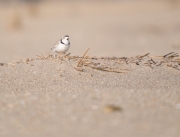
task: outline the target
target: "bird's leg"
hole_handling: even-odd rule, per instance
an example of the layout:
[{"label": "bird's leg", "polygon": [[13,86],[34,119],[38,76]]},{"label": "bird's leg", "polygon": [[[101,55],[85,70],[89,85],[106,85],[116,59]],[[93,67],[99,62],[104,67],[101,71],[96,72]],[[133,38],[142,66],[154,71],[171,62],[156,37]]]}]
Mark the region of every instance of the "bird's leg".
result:
[{"label": "bird's leg", "polygon": [[[64,52],[62,57],[63,59],[63,60],[68,63],[69,66],[70,64],[70,63],[69,59]],[[68,61],[66,61],[66,60],[67,60]]]},{"label": "bird's leg", "polygon": [[66,54],[64,52],[63,54],[63,58],[66,58]]},{"label": "bird's leg", "polygon": [[58,53],[58,59],[60,59],[60,57],[61,53]]}]

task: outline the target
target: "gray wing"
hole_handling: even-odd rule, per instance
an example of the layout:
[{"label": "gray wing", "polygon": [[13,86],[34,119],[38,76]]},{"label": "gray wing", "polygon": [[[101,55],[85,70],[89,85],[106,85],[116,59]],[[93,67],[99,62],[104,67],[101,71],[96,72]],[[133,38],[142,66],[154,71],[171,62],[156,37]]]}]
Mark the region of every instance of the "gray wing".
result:
[{"label": "gray wing", "polygon": [[60,41],[56,41],[54,45],[51,49],[52,50],[56,48],[58,46],[59,42]]}]

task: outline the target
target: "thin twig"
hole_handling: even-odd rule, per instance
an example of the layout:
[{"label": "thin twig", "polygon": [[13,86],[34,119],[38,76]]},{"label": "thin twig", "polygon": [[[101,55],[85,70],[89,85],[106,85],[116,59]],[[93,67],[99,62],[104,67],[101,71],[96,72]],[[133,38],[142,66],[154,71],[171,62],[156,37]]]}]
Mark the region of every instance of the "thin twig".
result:
[{"label": "thin twig", "polygon": [[42,53],[41,54],[44,60],[45,59],[46,59]]},{"label": "thin twig", "polygon": [[72,67],[75,69],[78,71],[84,72],[83,71],[85,70],[79,67]]},{"label": "thin twig", "polygon": [[41,56],[37,55],[36,55],[38,58],[43,59]]},{"label": "thin twig", "polygon": [[90,65],[86,65],[94,69],[100,70],[103,71],[111,72],[120,73],[125,73],[125,72],[113,69],[114,68],[110,68],[106,67],[107,68],[102,67],[98,67]]},{"label": "thin twig", "polygon": [[170,52],[172,53],[169,53],[163,56],[165,58],[169,55],[174,53],[175,52]]},{"label": "thin twig", "polygon": [[91,48],[88,48],[80,60],[77,65],[77,67],[80,67],[82,61],[89,50]]},{"label": "thin twig", "polygon": [[151,53],[147,53],[143,55],[138,57],[138,58],[142,58],[141,59],[149,55]]}]

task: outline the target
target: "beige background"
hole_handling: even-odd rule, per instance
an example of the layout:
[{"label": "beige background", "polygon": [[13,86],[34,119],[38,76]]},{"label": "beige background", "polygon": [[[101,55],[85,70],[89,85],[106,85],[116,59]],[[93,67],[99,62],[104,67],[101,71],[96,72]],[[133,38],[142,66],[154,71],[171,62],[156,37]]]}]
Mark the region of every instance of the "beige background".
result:
[{"label": "beige background", "polygon": [[180,53],[180,8],[178,4],[168,1],[102,1],[95,2],[73,1],[66,2],[64,1],[57,1],[53,2],[42,2],[35,4],[34,3],[28,4],[24,3],[14,4],[0,4],[0,62],[9,62],[18,61],[25,58],[34,57],[38,54],[53,54],[50,50],[54,43],[66,34],[70,36],[71,43],[71,47],[69,51],[73,55],[82,55],[87,48],[91,48],[89,54],[93,56],[133,56],[149,52],[154,55],[161,55],[173,51]]}]

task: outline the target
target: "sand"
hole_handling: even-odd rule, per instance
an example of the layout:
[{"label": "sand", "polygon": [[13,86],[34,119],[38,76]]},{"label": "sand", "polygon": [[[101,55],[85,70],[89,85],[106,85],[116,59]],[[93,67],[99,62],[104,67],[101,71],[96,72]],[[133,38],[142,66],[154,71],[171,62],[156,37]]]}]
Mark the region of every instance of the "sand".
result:
[{"label": "sand", "polygon": [[[0,136],[7,137],[42,137],[57,137],[61,136],[68,137],[107,137],[111,136],[116,137],[180,137],[180,60],[178,56],[180,52],[180,7],[177,0],[172,1],[120,1],[112,2],[108,1],[104,2],[98,1],[89,2],[75,1],[51,2],[42,2],[37,5],[15,4],[16,5],[0,4],[0,115]],[[53,54],[50,49],[56,41],[66,34],[70,35],[71,47],[69,51],[72,54],[62,59],[58,59],[48,55]],[[76,56],[81,56],[89,47],[90,50],[83,59]],[[164,56],[173,51],[174,53]]]},{"label": "sand", "polygon": [[[180,110],[180,71],[179,58],[169,56],[177,54],[171,54],[166,57],[143,56],[139,56],[131,58],[88,58],[84,59],[71,56],[61,59],[56,59],[50,58],[46,59],[42,57],[28,60],[12,64],[1,64],[0,69],[0,93],[1,91],[0,102],[1,111],[0,118],[0,136],[68,136],[95,136],[99,137],[118,136],[133,136],[137,137],[141,136],[168,137],[178,137],[180,133],[180,120],[179,116]],[[77,66],[80,60],[84,63],[78,68]],[[104,67],[105,71],[96,69]],[[116,72],[106,72],[110,70]]]}]

